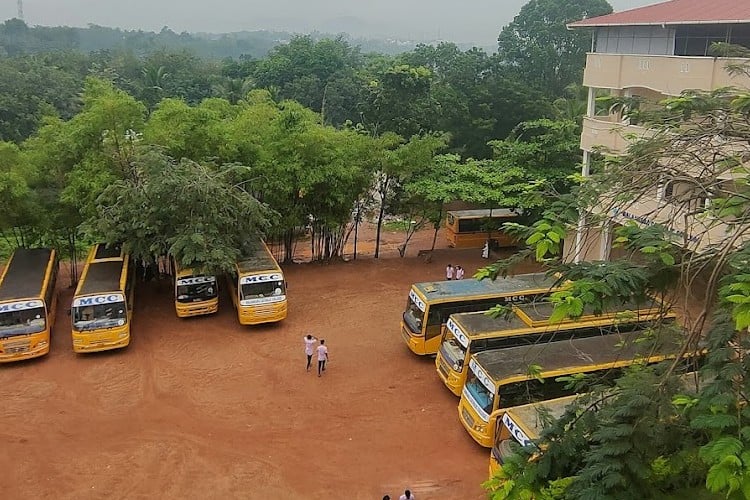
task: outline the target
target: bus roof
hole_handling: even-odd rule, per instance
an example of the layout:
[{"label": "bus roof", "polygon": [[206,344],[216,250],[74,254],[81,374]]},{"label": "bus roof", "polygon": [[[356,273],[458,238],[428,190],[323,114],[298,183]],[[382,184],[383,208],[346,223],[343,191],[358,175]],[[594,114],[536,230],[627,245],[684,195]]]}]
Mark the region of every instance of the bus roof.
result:
[{"label": "bus roof", "polygon": [[44,279],[50,259],[54,255],[54,250],[46,248],[38,248],[32,249],[18,248],[13,254],[4,275],[3,281],[0,285],[0,301],[29,298],[36,298],[41,296]]},{"label": "bus roof", "polygon": [[280,271],[280,267],[270,252],[265,244],[261,242],[252,246],[249,250],[244,253],[237,263],[237,271],[241,274],[263,271],[272,271],[276,270]]},{"label": "bus roof", "polygon": [[94,261],[89,263],[86,273],[79,285],[76,295],[86,295],[117,291],[121,289],[121,280],[123,269],[127,265],[127,261],[114,260],[116,261],[110,261],[98,262]]},{"label": "bus roof", "polygon": [[510,277],[493,280],[488,279],[482,280],[471,279],[429,282],[416,283],[412,285],[425,299],[429,303],[438,303],[462,297],[468,298],[509,294],[530,290],[549,290],[556,282],[558,278],[548,277],[543,273],[534,273],[530,274],[521,274]]},{"label": "bus roof", "polygon": [[483,218],[494,217],[500,218],[507,217],[516,217],[524,212],[522,209],[496,208],[491,209],[478,209],[462,210],[448,211],[447,213],[459,219]]},{"label": "bus roof", "polygon": [[[493,318],[487,315],[485,311],[461,313],[456,313],[451,316],[453,320],[467,336],[472,337],[526,328],[536,328],[551,327],[550,330],[558,329],[562,330],[574,328],[585,322],[599,322],[615,318],[634,323],[636,320],[653,321],[659,313],[658,307],[651,307],[647,305],[639,309],[635,303],[630,303],[608,309],[600,315],[594,315],[590,307],[584,309],[582,316],[576,319],[568,319],[552,324],[548,322],[554,309],[554,304],[548,301],[541,300],[523,304],[514,305],[513,312],[507,318],[503,317]],[[665,318],[671,318],[675,315],[671,312],[664,315]]]},{"label": "bus roof", "polygon": [[101,243],[95,245],[94,252],[92,257],[92,261],[106,260],[111,259],[120,259],[124,258],[121,244],[112,245],[108,245]]},{"label": "bus roof", "polygon": [[568,407],[580,397],[579,393],[574,395],[512,407],[505,410],[514,422],[522,427],[524,431],[530,439],[537,439],[543,427],[544,419],[540,418],[540,412],[554,419],[560,418]]},{"label": "bus roof", "polygon": [[675,354],[677,347],[676,343],[670,344],[663,342],[656,347],[646,342],[635,342],[644,332],[638,330],[631,332],[598,336],[485,351],[476,354],[472,357],[495,382],[512,381],[508,379],[529,379],[534,377],[529,372],[529,365],[540,365],[543,374],[569,368],[603,365],[620,361],[632,360],[638,356],[667,356]]}]

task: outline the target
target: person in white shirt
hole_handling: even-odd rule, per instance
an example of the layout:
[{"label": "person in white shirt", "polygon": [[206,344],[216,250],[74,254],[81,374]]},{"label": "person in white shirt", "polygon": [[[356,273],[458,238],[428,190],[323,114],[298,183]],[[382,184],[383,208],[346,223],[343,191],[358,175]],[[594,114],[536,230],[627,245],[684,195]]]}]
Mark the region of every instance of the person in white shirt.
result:
[{"label": "person in white shirt", "polygon": [[464,273],[465,275],[464,269],[460,266],[456,266],[455,277],[456,275],[456,280],[462,280],[464,277]]},{"label": "person in white shirt", "polygon": [[407,489],[399,498],[399,500],[415,500],[415,496],[411,493],[411,491]]},{"label": "person in white shirt", "polygon": [[308,372],[311,366],[311,362],[314,351],[314,346],[317,340],[315,337],[309,334],[305,336],[304,335],[303,339],[305,346],[305,353],[307,356],[307,365],[306,369]]},{"label": "person in white shirt", "polygon": [[318,378],[325,370],[325,365],[328,360],[328,349],[325,345],[325,340],[320,338],[320,344],[317,348],[318,364]]},{"label": "person in white shirt", "polygon": [[454,276],[454,270],[453,266],[449,263],[446,267],[446,280],[453,280]]}]

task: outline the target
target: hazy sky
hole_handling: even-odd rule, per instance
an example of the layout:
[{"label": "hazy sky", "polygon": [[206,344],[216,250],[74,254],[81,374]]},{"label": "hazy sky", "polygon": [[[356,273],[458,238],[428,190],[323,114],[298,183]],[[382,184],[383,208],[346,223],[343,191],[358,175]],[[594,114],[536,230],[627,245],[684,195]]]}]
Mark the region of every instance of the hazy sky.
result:
[{"label": "hazy sky", "polygon": [[[303,32],[313,31],[338,32],[346,28],[354,34],[376,36],[396,36],[403,39],[441,39],[460,42],[475,42],[482,45],[493,44],[501,27],[511,21],[527,0],[240,0],[23,0],[26,23],[30,24],[84,26],[90,23],[107,26],[156,31],[167,25],[176,32],[223,32],[264,29]],[[654,3],[659,0],[609,0],[616,11]],[[0,20],[15,17],[17,0],[0,0]]]}]

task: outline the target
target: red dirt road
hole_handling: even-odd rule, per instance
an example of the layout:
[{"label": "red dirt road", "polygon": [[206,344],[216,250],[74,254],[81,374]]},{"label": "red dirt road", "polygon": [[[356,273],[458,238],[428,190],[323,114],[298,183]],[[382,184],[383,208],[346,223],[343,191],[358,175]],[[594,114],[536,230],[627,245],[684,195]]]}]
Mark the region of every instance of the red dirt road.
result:
[{"label": "red dirt road", "polygon": [[[227,296],[222,296],[219,315],[182,321],[174,316],[170,288],[142,287],[137,290],[132,342],[126,350],[78,356],[72,352],[67,311],[73,292],[63,290],[50,354],[43,359],[0,367],[2,497],[7,498],[122,498],[379,499],[387,492],[394,498],[410,487],[420,500],[485,498],[479,484],[487,478],[488,451],[475,444],[457,421],[457,400],[437,379],[433,360],[412,355],[400,340],[399,321],[411,282],[441,279],[446,261],[462,264],[470,273],[483,262],[476,251],[442,251],[428,265],[418,258],[359,259],[349,263],[287,266],[290,303],[289,318],[279,325],[250,328],[239,327]],[[322,378],[306,372],[302,335],[308,331],[327,340],[331,357],[330,368]]]}]

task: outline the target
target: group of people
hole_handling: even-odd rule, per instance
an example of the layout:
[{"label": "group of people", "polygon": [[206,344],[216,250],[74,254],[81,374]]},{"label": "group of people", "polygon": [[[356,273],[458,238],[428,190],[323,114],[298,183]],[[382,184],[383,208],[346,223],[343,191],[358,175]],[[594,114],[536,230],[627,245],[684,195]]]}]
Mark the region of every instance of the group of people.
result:
[{"label": "group of people", "polygon": [[[404,492],[399,498],[399,500],[415,500],[415,496],[411,493],[411,491],[407,489]],[[383,500],[391,500],[391,496],[387,494],[383,496]]]},{"label": "group of people", "polygon": [[446,280],[463,280],[465,272],[463,268],[458,265],[454,267],[449,263],[446,267]]},{"label": "group of people", "polygon": [[[305,346],[305,352],[307,356],[307,365],[306,370],[309,371],[311,367],[312,356],[316,350],[317,352],[318,368],[318,377],[321,377],[322,373],[326,371],[326,363],[328,360],[328,348],[325,344],[325,339],[319,339],[308,333],[303,339]],[[315,343],[319,341],[319,345],[315,348]]]}]

